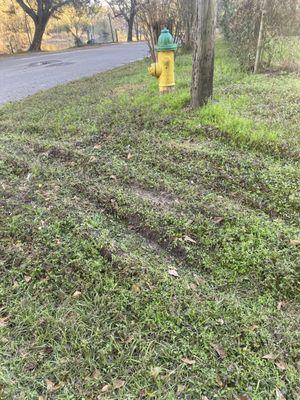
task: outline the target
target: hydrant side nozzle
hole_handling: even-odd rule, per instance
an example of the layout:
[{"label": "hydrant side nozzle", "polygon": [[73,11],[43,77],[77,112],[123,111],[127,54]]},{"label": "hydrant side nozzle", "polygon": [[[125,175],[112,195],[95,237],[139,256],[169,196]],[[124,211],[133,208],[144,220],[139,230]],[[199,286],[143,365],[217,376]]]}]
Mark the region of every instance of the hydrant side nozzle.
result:
[{"label": "hydrant side nozzle", "polygon": [[162,72],[162,69],[160,64],[158,63],[152,63],[150,67],[148,69],[149,74],[152,76],[159,78]]}]

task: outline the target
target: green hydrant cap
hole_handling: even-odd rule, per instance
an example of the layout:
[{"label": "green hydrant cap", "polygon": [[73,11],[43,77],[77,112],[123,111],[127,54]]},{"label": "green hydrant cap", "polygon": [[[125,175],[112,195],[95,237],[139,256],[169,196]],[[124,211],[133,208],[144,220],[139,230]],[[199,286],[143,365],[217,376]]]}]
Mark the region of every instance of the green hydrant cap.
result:
[{"label": "green hydrant cap", "polygon": [[159,51],[176,51],[178,46],[177,45],[174,41],[173,37],[167,28],[164,28],[161,32],[160,37],[159,35],[158,43],[156,47],[156,50]]}]

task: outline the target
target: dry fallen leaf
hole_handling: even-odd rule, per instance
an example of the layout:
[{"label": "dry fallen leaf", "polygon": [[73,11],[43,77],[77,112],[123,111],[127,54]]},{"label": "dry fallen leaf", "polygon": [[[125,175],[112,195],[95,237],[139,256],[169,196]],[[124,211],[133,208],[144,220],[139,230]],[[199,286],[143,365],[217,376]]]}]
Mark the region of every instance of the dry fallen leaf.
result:
[{"label": "dry fallen leaf", "polygon": [[9,316],[1,318],[0,319],[0,327],[4,327],[8,325],[9,317]]},{"label": "dry fallen leaf", "polygon": [[47,391],[52,392],[55,386],[55,383],[50,380],[46,380],[46,383]]},{"label": "dry fallen leaf", "polygon": [[102,393],[104,393],[110,390],[111,386],[110,384],[107,384],[103,386],[101,390]]},{"label": "dry fallen leaf", "polygon": [[239,400],[251,400],[251,397],[249,395],[245,394],[241,395],[236,398]]},{"label": "dry fallen leaf", "polygon": [[53,353],[53,348],[50,346],[46,346],[43,350],[45,354],[49,354],[48,355]]},{"label": "dry fallen leaf", "polygon": [[150,372],[151,377],[154,379],[156,379],[162,371],[161,367],[153,367]]},{"label": "dry fallen leaf", "polygon": [[14,281],[13,283],[13,287],[12,285],[13,289],[19,288],[20,285],[19,284],[17,281]]},{"label": "dry fallen leaf", "polygon": [[92,148],[96,149],[100,149],[101,148],[101,144],[97,144]]},{"label": "dry fallen leaf", "polygon": [[290,240],[290,244],[297,246],[299,246],[300,244],[300,239],[296,239],[294,240]]},{"label": "dry fallen leaf", "polygon": [[28,371],[32,371],[36,369],[38,365],[36,362],[31,362],[25,365],[25,369]]},{"label": "dry fallen leaf", "polygon": [[126,344],[127,344],[131,343],[134,339],[134,335],[131,335],[125,339],[124,342]]},{"label": "dry fallen leaf", "polygon": [[128,153],[127,158],[129,161],[132,157],[132,154],[130,153]]},{"label": "dry fallen leaf", "polygon": [[47,391],[51,393],[56,391],[60,389],[63,385],[63,383],[62,382],[58,383],[56,383],[52,381],[49,379],[46,380]]},{"label": "dry fallen leaf", "polygon": [[118,389],[122,388],[125,384],[126,382],[122,380],[115,380],[113,384],[113,389]]},{"label": "dry fallen leaf", "polygon": [[197,361],[186,358],[182,358],[181,361],[186,364],[189,365],[194,365],[196,362]]},{"label": "dry fallen leaf", "polygon": [[287,304],[286,302],[282,301],[280,301],[277,305],[277,310],[279,311],[283,309]]},{"label": "dry fallen leaf", "polygon": [[184,238],[185,241],[188,242],[195,244],[198,243],[196,241],[187,235],[185,235]]},{"label": "dry fallen leaf", "polygon": [[101,373],[97,368],[93,373],[92,375],[93,379],[97,380],[98,379],[101,377]]},{"label": "dry fallen leaf", "polygon": [[253,325],[249,328],[251,332],[252,330],[253,332],[257,330],[259,327],[258,325]]},{"label": "dry fallen leaf", "polygon": [[141,288],[136,284],[133,284],[132,289],[133,292],[137,294],[139,294],[141,292]]},{"label": "dry fallen leaf", "polygon": [[288,368],[288,366],[283,360],[279,360],[275,362],[276,367],[277,366],[279,370],[284,371]]},{"label": "dry fallen leaf", "polygon": [[276,388],[276,400],[286,400],[286,399],[280,390],[281,389]]},{"label": "dry fallen leaf", "polygon": [[24,279],[26,283],[28,283],[33,279],[29,276],[25,276]]},{"label": "dry fallen leaf", "polygon": [[189,285],[189,289],[193,290],[194,291],[198,290],[197,289],[197,285],[193,283],[192,283],[190,284]]},{"label": "dry fallen leaf", "polygon": [[273,354],[267,354],[262,357],[264,359],[273,361],[277,359],[275,358],[279,357]]},{"label": "dry fallen leaf", "polygon": [[216,382],[220,388],[223,388],[224,387],[224,383],[220,376],[217,376],[216,381]]},{"label": "dry fallen leaf", "polygon": [[203,396],[202,395],[201,400],[209,400],[207,396]]},{"label": "dry fallen leaf", "polygon": [[79,291],[75,291],[72,296],[73,298],[78,299],[80,296],[81,298],[82,293]]},{"label": "dry fallen leaf", "polygon": [[194,274],[194,278],[197,285],[199,286],[205,283],[205,280],[196,274]]},{"label": "dry fallen leaf", "polygon": [[179,275],[176,269],[169,269],[168,271],[169,275],[176,277],[179,277]]},{"label": "dry fallen leaf", "polygon": [[226,353],[224,349],[219,345],[217,345],[213,344],[212,346],[213,348],[221,359],[223,360],[226,357]]},{"label": "dry fallen leaf", "polygon": [[224,218],[222,217],[217,217],[213,219],[213,222],[216,224],[221,224],[219,223],[223,222]]}]

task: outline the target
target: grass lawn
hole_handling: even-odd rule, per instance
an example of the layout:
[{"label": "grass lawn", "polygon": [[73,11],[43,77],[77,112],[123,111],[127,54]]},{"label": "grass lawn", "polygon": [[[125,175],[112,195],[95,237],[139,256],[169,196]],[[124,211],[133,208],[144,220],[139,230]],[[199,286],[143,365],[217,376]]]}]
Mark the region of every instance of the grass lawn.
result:
[{"label": "grass lawn", "polygon": [[300,220],[300,80],[298,74],[276,73],[253,76],[240,71],[219,42],[217,52],[214,102],[196,112],[188,109],[191,56],[183,54],[177,58],[177,93],[160,97],[157,92],[157,82],[146,74],[146,61],[62,86],[0,108],[1,237],[0,284],[0,399],[40,399],[153,399],[300,400],[300,316],[299,312]]}]

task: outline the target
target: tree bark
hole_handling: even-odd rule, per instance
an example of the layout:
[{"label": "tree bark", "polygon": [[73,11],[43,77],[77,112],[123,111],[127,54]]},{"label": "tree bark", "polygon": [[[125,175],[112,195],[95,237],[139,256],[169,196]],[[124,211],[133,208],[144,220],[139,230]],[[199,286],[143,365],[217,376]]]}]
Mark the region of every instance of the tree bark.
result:
[{"label": "tree bark", "polygon": [[217,8],[216,5],[216,0],[197,0],[196,5],[194,27],[194,41],[193,64],[191,92],[191,104],[192,108],[197,108],[207,103],[212,96],[213,92],[214,62],[215,37]]}]

